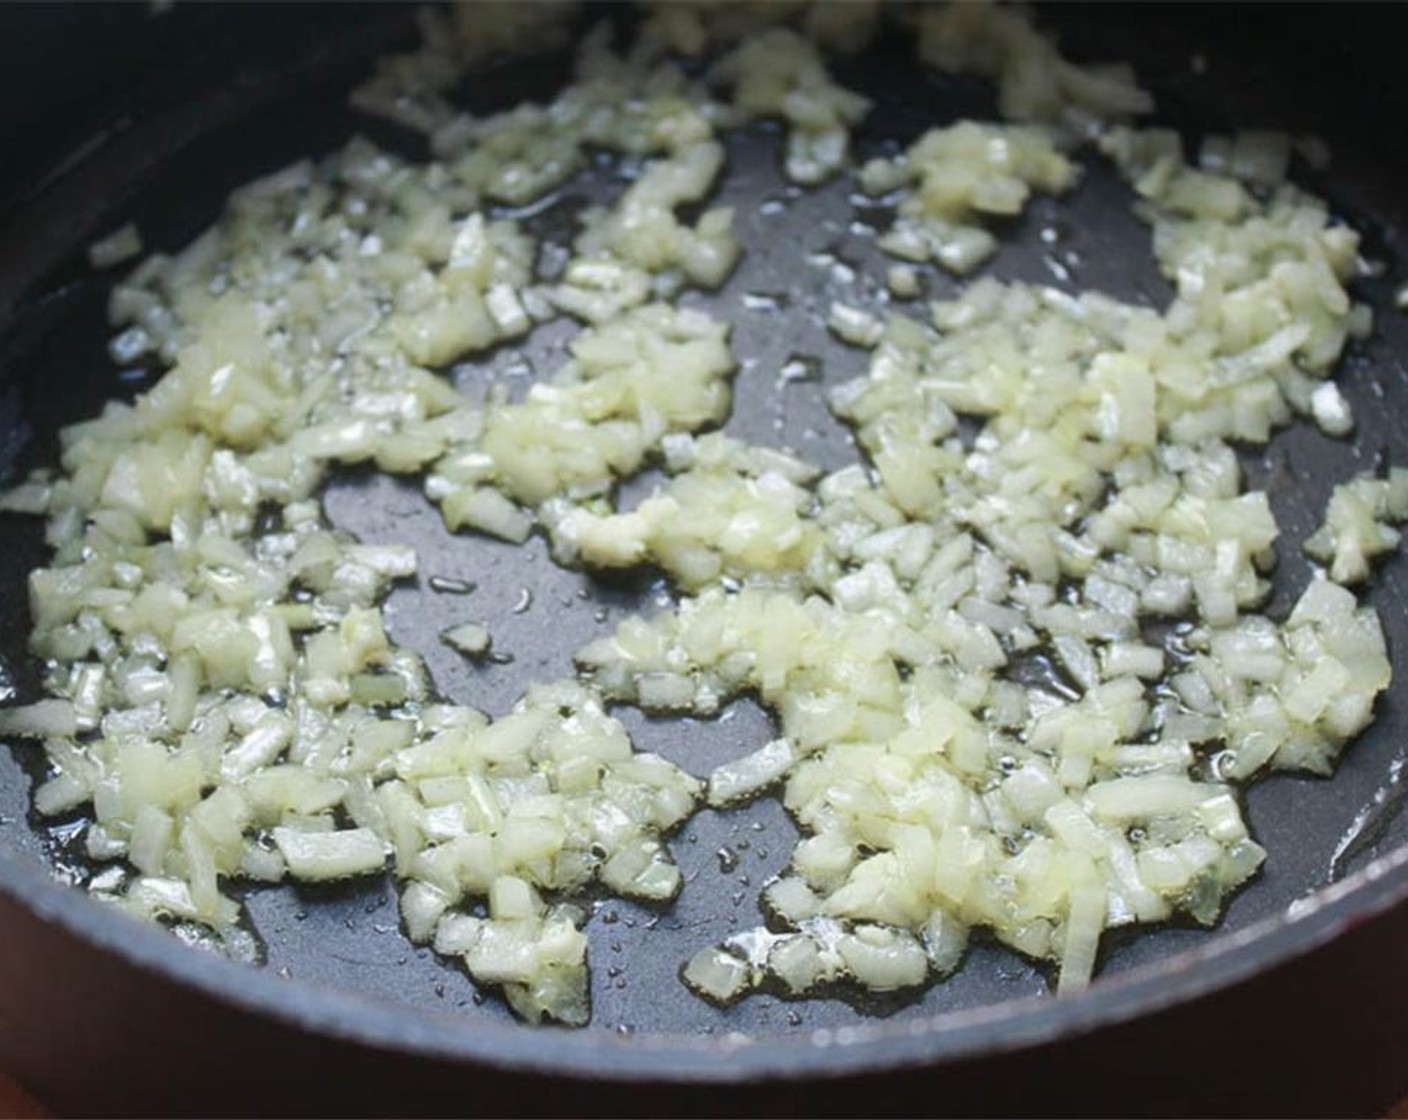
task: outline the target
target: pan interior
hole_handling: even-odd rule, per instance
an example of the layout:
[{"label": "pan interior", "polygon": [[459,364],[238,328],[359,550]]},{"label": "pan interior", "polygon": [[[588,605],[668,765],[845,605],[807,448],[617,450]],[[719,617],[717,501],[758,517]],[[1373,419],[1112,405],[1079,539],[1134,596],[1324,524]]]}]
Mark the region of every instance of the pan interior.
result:
[{"label": "pan interior", "polygon": [[[87,271],[82,254],[89,235],[134,219],[150,249],[175,250],[211,221],[231,188],[302,156],[333,151],[358,131],[415,155],[415,141],[356,116],[345,104],[348,64],[309,66],[286,94],[225,108],[188,140],[167,137],[157,172],[136,180],[104,167],[105,148],[94,151],[81,214],[39,196],[28,212],[65,254],[36,273],[32,261],[0,257],[0,269],[30,286],[0,340],[0,474],[7,478],[53,456],[56,428],[142,387],[144,371],[116,369],[107,358],[104,307],[110,276]],[[865,372],[865,353],[840,345],[823,326],[831,300],[856,295],[883,303],[884,259],[874,246],[891,215],[857,195],[851,177],[802,191],[781,177],[778,130],[762,124],[731,134],[728,175],[717,201],[736,207],[738,232],[750,252],[722,290],[683,299],[731,322],[741,367],[728,432],[756,443],[790,448],[830,469],[855,460],[855,446],[822,402],[822,388]],[[603,897],[589,923],[594,1032],[775,1035],[895,1016],[906,1018],[987,1005],[1046,991],[1046,977],[1030,963],[992,944],[977,943],[959,973],[903,1005],[756,996],[723,1011],[693,998],[677,979],[678,967],[696,950],[759,922],[758,889],[784,866],[797,832],[775,799],[727,812],[701,811],[670,842],[687,882],[681,899],[663,911]],[[345,471],[325,494],[330,519],[369,541],[405,541],[418,549],[422,575],[393,593],[385,610],[393,639],[422,653],[442,694],[497,714],[507,710],[530,682],[570,674],[572,650],[669,596],[650,576],[603,583],[552,564],[539,537],[522,548],[447,531],[414,482]],[[1380,704],[1378,721],[1347,753],[1333,782],[1278,776],[1255,787],[1247,798],[1254,835],[1271,853],[1264,873],[1236,896],[1216,931],[1171,927],[1107,939],[1101,971],[1122,972],[1246,927],[1408,839],[1398,782],[1408,710],[1399,685]],[[1392,304],[1403,266],[1395,237],[1370,221],[1381,185],[1371,177],[1341,179],[1333,168],[1317,187],[1357,224],[1388,271],[1357,289],[1376,311],[1376,336],[1350,352],[1339,379],[1360,424],[1351,442],[1330,440],[1302,425],[1245,457],[1250,483],[1267,489],[1282,529],[1273,611],[1285,607],[1309,576],[1298,545],[1318,521],[1332,485],[1379,461],[1408,462],[1408,433],[1396,418],[1408,412],[1408,321]],[[344,886],[259,888],[244,898],[271,970],[280,976],[479,1021],[510,1019],[500,1000],[481,994],[461,970],[402,936],[390,880],[363,880]],[[1159,304],[1167,292],[1150,259],[1148,230],[1130,213],[1128,192],[1104,164],[1087,158],[1083,185],[1066,200],[1040,199],[1005,229],[991,275]],[[932,125],[993,112],[982,85],[939,79],[888,49],[836,68],[838,78],[877,102],[858,139],[858,157],[890,152]],[[1154,48],[1130,49],[1131,26],[1091,33],[1077,11],[1064,16],[1107,57],[1133,57],[1176,124],[1195,128],[1299,123],[1237,116],[1235,87],[1193,78],[1187,28]],[[617,709],[637,743],[700,775],[773,737],[767,714],[742,700],[713,720],[651,719],[632,709]],[[36,768],[22,747],[0,753],[0,849],[79,882],[91,872],[73,844],[80,821],[42,827],[27,808]],[[0,563],[0,670],[5,688],[28,692],[36,681],[26,653],[25,575],[46,556],[38,524],[6,516]],[[519,388],[558,365],[573,326],[559,321],[538,328],[527,341],[447,372],[470,392],[499,380]],[[619,190],[619,165],[602,163],[578,176],[524,221],[530,233],[564,242],[577,209]],[[477,110],[548,94],[567,71],[560,61],[500,64],[471,94]],[[1373,592],[1399,672],[1408,642],[1408,566],[1394,559],[1381,570]],[[482,620],[510,662],[475,668],[437,641],[446,622]],[[798,356],[822,371],[821,380],[783,383],[778,369]],[[431,576],[476,583],[471,595],[433,589]],[[927,269],[928,292],[941,297],[957,284]],[[1043,228],[1063,231],[1054,246],[1040,236]]]}]

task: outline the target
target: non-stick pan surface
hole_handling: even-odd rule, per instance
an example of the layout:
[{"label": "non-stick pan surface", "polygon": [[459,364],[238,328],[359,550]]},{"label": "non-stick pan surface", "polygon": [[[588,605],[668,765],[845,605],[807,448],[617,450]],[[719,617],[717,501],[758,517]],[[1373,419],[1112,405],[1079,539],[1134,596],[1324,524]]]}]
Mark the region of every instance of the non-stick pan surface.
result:
[{"label": "non-stick pan surface", "polygon": [[[774,799],[725,813],[703,810],[671,841],[687,887],[668,910],[603,898],[589,924],[594,1022],[581,1032],[525,1029],[455,966],[403,938],[391,881],[251,890],[244,899],[266,957],[259,974],[196,953],[43,882],[51,866],[76,883],[93,871],[74,852],[79,820],[50,829],[27,808],[37,765],[24,747],[0,752],[0,894],[73,932],[76,947],[133,960],[178,984],[299,1028],[459,1062],[538,1069],[549,1075],[717,1081],[874,1071],[1023,1048],[1181,1002],[1294,957],[1408,892],[1399,776],[1408,711],[1399,682],[1331,781],[1277,776],[1247,796],[1253,832],[1270,853],[1265,872],[1237,896],[1216,931],[1176,927],[1109,937],[1091,993],[1055,1002],[1040,969],[996,945],[978,943],[956,976],[903,1004],[755,997],[724,1011],[690,997],[676,975],[692,951],[759,922],[758,889],[785,865],[797,831]],[[405,9],[179,9],[153,24],[144,9],[93,9],[115,52],[130,49],[158,70],[102,106],[69,94],[43,139],[96,137],[45,182],[14,181],[0,231],[0,477],[52,459],[56,429],[148,384],[151,370],[117,370],[104,355],[107,278],[87,270],[81,249],[94,235],[135,219],[150,249],[177,249],[213,220],[231,188],[304,155],[331,152],[358,131],[415,156],[417,141],[351,112],[344,95],[369,55],[406,35]],[[1366,253],[1388,268],[1356,289],[1376,310],[1376,336],[1347,357],[1341,380],[1360,424],[1349,442],[1301,428],[1243,456],[1251,484],[1267,489],[1283,528],[1273,612],[1285,609],[1309,574],[1298,544],[1317,522],[1332,484],[1385,458],[1408,464],[1408,323],[1391,298],[1403,275],[1393,189],[1408,154],[1375,136],[1408,101],[1404,74],[1372,68],[1377,17],[1355,9],[1344,28],[1330,9],[1230,17],[1156,9],[1058,9],[1049,13],[1078,57],[1132,59],[1159,96],[1165,120],[1193,131],[1269,125],[1324,136],[1336,157],[1327,172],[1297,171],[1365,233]],[[730,170],[718,201],[733,205],[748,255],[721,292],[684,297],[732,322],[741,367],[728,431],[755,442],[789,447],[830,468],[856,459],[850,436],[825,410],[822,388],[864,372],[866,355],[835,343],[822,324],[829,302],[852,295],[883,299],[884,263],[873,242],[891,216],[858,196],[849,178],[805,192],[780,177],[777,129],[763,124],[729,138]],[[393,592],[386,613],[393,638],[422,652],[443,694],[499,714],[532,682],[571,673],[571,652],[630,614],[667,602],[668,589],[649,575],[603,583],[553,565],[538,538],[521,548],[446,531],[415,483],[346,471],[325,495],[330,519],[370,541],[409,541],[421,555],[420,579]],[[1082,187],[1067,200],[1040,199],[1006,228],[992,274],[1158,304],[1167,296],[1126,191],[1107,167],[1090,159]],[[837,72],[877,101],[858,143],[862,159],[960,116],[992,116],[991,94],[981,84],[932,77],[889,44]],[[637,743],[700,775],[772,737],[766,713],[743,700],[714,720],[656,720],[619,710]],[[0,670],[21,695],[34,690],[23,579],[46,555],[37,523],[5,517],[0,555]],[[520,388],[559,364],[572,324],[542,326],[526,342],[446,372],[471,393],[497,380]],[[549,96],[568,73],[563,58],[500,64],[462,91],[476,111]],[[566,243],[576,211],[621,189],[621,166],[603,161],[521,218],[536,235]],[[1391,560],[1374,588],[1400,681],[1408,681],[1408,564]],[[512,662],[474,669],[437,641],[447,621],[482,619]],[[38,46],[75,15],[0,9],[18,32],[7,49]],[[42,1035],[20,1049],[39,1077],[55,1077]],[[1235,1062],[1189,1041],[1165,1062]],[[1384,88],[1334,84],[1359,61]],[[45,964],[0,948],[4,968],[41,974]],[[820,376],[783,383],[779,368],[799,357]],[[54,82],[27,52],[17,81]],[[941,297],[955,282],[931,271],[927,291]],[[17,1028],[0,1017],[0,1061]],[[114,56],[100,55],[98,69],[117,82]],[[41,142],[30,127],[19,163]],[[84,134],[100,108],[107,130]]]}]

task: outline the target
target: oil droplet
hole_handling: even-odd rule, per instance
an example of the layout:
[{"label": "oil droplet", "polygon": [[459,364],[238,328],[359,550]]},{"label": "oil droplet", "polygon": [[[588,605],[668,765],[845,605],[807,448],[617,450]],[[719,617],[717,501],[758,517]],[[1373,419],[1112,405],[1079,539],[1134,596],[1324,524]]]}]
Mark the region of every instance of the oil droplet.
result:
[{"label": "oil droplet", "polygon": [[439,998],[444,998],[446,989],[444,982],[437,982],[434,986],[434,994]]},{"label": "oil droplet", "polygon": [[727,846],[723,846],[715,853],[721,872],[727,874],[736,869],[739,863],[739,858],[735,850]]},{"label": "oil droplet", "polygon": [[1051,274],[1060,281],[1068,283],[1071,278],[1070,270],[1060,261],[1056,257],[1049,255],[1043,256],[1043,262]]},{"label": "oil droplet", "polygon": [[491,663],[499,665],[505,665],[514,663],[515,657],[513,654],[504,652],[495,652],[490,654],[488,659]]},{"label": "oil droplet", "polygon": [[601,921],[605,924],[615,924],[619,919],[619,914],[615,909],[605,910],[601,916]]},{"label": "oil droplet", "polygon": [[621,975],[623,971],[622,967],[613,965],[607,969],[607,976],[613,979]]},{"label": "oil droplet", "polygon": [[626,988],[627,984],[626,980],[623,978],[617,978],[614,985],[618,990],[622,990]]},{"label": "oil droplet", "polygon": [[522,614],[529,610],[532,604],[533,600],[532,592],[529,588],[525,587],[520,589],[519,596],[512,609],[512,614]]},{"label": "oil droplet", "polygon": [[756,293],[744,293],[741,300],[745,309],[752,311],[759,311],[774,312],[784,310],[790,303],[790,297],[785,293],[779,293],[758,292]]},{"label": "oil droplet", "polygon": [[833,282],[840,285],[846,285],[855,281],[857,273],[855,269],[850,265],[838,259],[831,267],[830,274]]},{"label": "oil droplet", "polygon": [[467,595],[476,591],[478,586],[476,582],[457,578],[432,575],[428,581],[429,587],[436,592],[446,594]]},{"label": "oil droplet", "polygon": [[816,356],[794,352],[789,355],[779,372],[779,380],[785,384],[801,382],[812,382],[820,380],[822,368],[821,359]]},{"label": "oil droplet", "polygon": [[598,623],[603,623],[607,621],[609,617],[609,613],[608,609],[604,607],[600,607],[593,614],[594,621]]}]

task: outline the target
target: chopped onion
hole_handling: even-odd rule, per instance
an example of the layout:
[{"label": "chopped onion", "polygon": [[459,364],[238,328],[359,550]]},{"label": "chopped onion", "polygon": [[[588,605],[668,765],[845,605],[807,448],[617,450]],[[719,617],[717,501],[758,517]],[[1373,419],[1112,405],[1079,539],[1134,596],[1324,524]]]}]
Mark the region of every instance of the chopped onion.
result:
[{"label": "chopped onion", "polygon": [[[830,306],[828,328],[868,357],[867,373],[826,395],[868,462],[833,471],[723,435],[737,361],[727,321],[672,301],[682,287],[719,288],[744,252],[726,205],[727,126],[762,117],[785,123],[784,172],[808,185],[841,173],[868,101],[834,81],[821,50],[849,52],[875,32],[878,6],[663,6],[644,16],[635,44],[618,55],[604,23],[581,40],[574,80],[551,101],[477,118],[455,112],[447,96],[469,70],[508,49],[560,43],[569,28],[558,5],[475,5],[421,15],[422,48],[381,62],[353,102],[426,133],[436,160],[416,165],[359,140],[317,162],[303,159],[235,191],[218,223],[175,255],[153,254],[111,289],[112,355],[162,364],[155,386],[63,431],[60,462],[0,497],[0,510],[45,516],[52,561],[29,576],[33,653],[45,663],[44,698],[0,711],[0,735],[41,741],[49,770],[33,795],[41,814],[88,808],[87,851],[114,864],[92,887],[134,914],[183,922],[243,953],[233,882],[324,881],[394,871],[407,936],[457,960],[527,1020],[583,1024],[590,1015],[584,899],[597,890],[667,905],[685,885],[667,839],[703,802],[722,810],[778,787],[802,835],[785,873],[762,894],[772,924],[703,948],[682,967],[683,983],[721,1005],[767,982],[799,995],[842,982],[878,991],[909,990],[958,967],[973,929],[1058,968],[1062,992],[1089,982],[1106,928],[1185,915],[1207,924],[1263,860],[1229,785],[1277,768],[1328,773],[1392,677],[1381,623],[1351,592],[1408,521],[1408,470],[1338,485],[1307,551],[1327,567],[1281,624],[1263,614],[1280,530],[1265,492],[1247,491],[1232,445],[1265,442],[1298,414],[1342,437],[1354,419],[1331,375],[1347,341],[1369,333],[1373,317],[1351,297],[1359,237],[1285,177],[1291,142],[1279,132],[1207,138],[1192,167],[1175,132],[1119,124],[1153,107],[1127,67],[1075,66],[1017,8],[953,4],[908,13],[926,64],[995,78],[1005,123],[953,122],[858,170],[860,186],[896,205],[885,283],[897,299],[914,299],[929,264],[963,274],[997,252],[1001,219],[1076,186],[1075,147],[1089,140],[1129,180],[1172,295],[1164,308],[985,277],[953,290],[917,318],[860,303],[866,284]],[[582,679],[537,684],[501,719],[435,699],[424,664],[388,637],[381,604],[418,566],[409,546],[357,543],[326,525],[317,494],[341,463],[421,476],[448,525],[520,544],[540,529],[560,561],[600,570],[655,565],[683,598],[577,651]],[[706,716],[746,693],[776,717],[778,736],[698,780],[665,759],[637,751],[609,703]],[[581,320],[561,365],[516,398],[496,387],[481,402],[430,371],[513,343],[559,312]],[[585,211],[571,245],[540,245],[489,208],[543,204],[602,149],[640,161],[611,204]],[[632,509],[618,506],[619,480],[658,463],[668,477]],[[130,226],[90,247],[97,268],[141,251]],[[491,649],[486,627],[464,621],[441,638],[474,659]],[[1188,621],[1171,645],[1145,636],[1157,618]],[[687,73],[671,56],[710,55]]]}]

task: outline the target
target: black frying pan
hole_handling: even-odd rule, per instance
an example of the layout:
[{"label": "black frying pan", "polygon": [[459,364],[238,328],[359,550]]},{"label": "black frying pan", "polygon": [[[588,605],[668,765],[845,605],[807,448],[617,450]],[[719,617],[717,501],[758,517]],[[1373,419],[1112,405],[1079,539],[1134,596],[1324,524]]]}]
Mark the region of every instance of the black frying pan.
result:
[{"label": "black frying pan", "polygon": [[[190,950],[52,883],[52,867],[74,882],[90,874],[64,827],[46,829],[27,810],[34,761],[22,748],[0,752],[0,1064],[63,1111],[726,1112],[1217,1111],[1360,1112],[1384,1108],[1408,1078],[1408,819],[1397,813],[1408,678],[1408,564],[1389,562],[1375,591],[1400,679],[1332,782],[1278,776],[1250,791],[1250,822],[1271,859],[1214,932],[1178,927],[1110,937],[1092,990],[1056,1001],[1039,969],[994,945],[977,944],[960,973],[906,1005],[756,997],[722,1012],[687,995],[675,972],[693,950],[758,921],[757,888],[784,865],[796,831],[774,801],[694,818],[672,842],[689,885],[666,912],[603,899],[590,924],[594,1021],[583,1031],[523,1028],[458,970],[399,934],[391,882],[251,891],[244,900],[266,951],[257,971]],[[356,130],[415,155],[415,141],[348,111],[344,93],[372,55],[409,37],[408,8],[182,6],[158,19],[142,7],[0,7],[0,93],[11,110],[0,220],[0,475],[52,457],[56,428],[141,385],[141,373],[120,378],[104,356],[106,279],[87,270],[81,249],[93,236],[135,218],[151,248],[176,248],[213,220],[230,188],[303,155],[333,150]],[[1408,321],[1390,307],[1405,265],[1397,235],[1408,80],[1395,56],[1398,9],[1323,8],[1056,8],[1046,13],[1077,58],[1131,58],[1159,96],[1164,120],[1190,130],[1273,125],[1324,135],[1336,155],[1329,173],[1301,175],[1355,221],[1389,272],[1358,287],[1380,315],[1376,339],[1351,353],[1341,379],[1361,424],[1349,444],[1296,430],[1244,458],[1252,483],[1267,488],[1284,529],[1275,610],[1307,576],[1297,545],[1317,520],[1331,485],[1385,455],[1408,463]],[[423,582],[393,593],[388,619],[395,639],[421,649],[445,694],[501,713],[530,681],[569,672],[571,651],[664,593],[649,576],[603,584],[552,566],[539,539],[522,550],[444,531],[414,484],[347,473],[330,486],[326,504],[334,521],[370,539],[407,539],[421,551]],[[865,356],[832,343],[815,314],[849,286],[835,262],[854,268],[865,292],[883,275],[872,237],[889,215],[850,203],[848,184],[790,193],[777,172],[775,130],[760,125],[733,138],[728,186],[750,254],[722,293],[688,297],[733,319],[742,368],[730,431],[837,466],[855,453],[811,384],[779,389],[775,371],[793,353],[824,357],[828,383],[862,372]],[[1166,292],[1115,177],[1095,162],[1070,201],[1040,200],[1007,230],[994,273],[1159,302]],[[859,143],[862,157],[956,116],[991,114],[990,91],[926,75],[889,44],[838,71],[877,102]],[[654,721],[622,711],[637,741],[699,774],[769,737],[765,714],[743,702],[718,721]],[[17,690],[33,690],[22,577],[45,557],[37,525],[7,517],[0,560],[0,657]],[[549,95],[567,72],[564,59],[502,63],[463,91],[476,110]],[[447,618],[483,618],[514,662],[475,672],[434,640]],[[575,207],[617,189],[608,173],[586,174],[529,227],[565,238]],[[543,327],[526,344],[535,369],[553,369],[570,325]],[[470,388],[515,373],[507,351],[452,372]],[[430,589],[431,574],[473,580],[479,588],[464,600]],[[782,309],[745,309],[744,293],[771,295]],[[1037,234],[1051,224],[1067,232],[1053,250]]]}]

